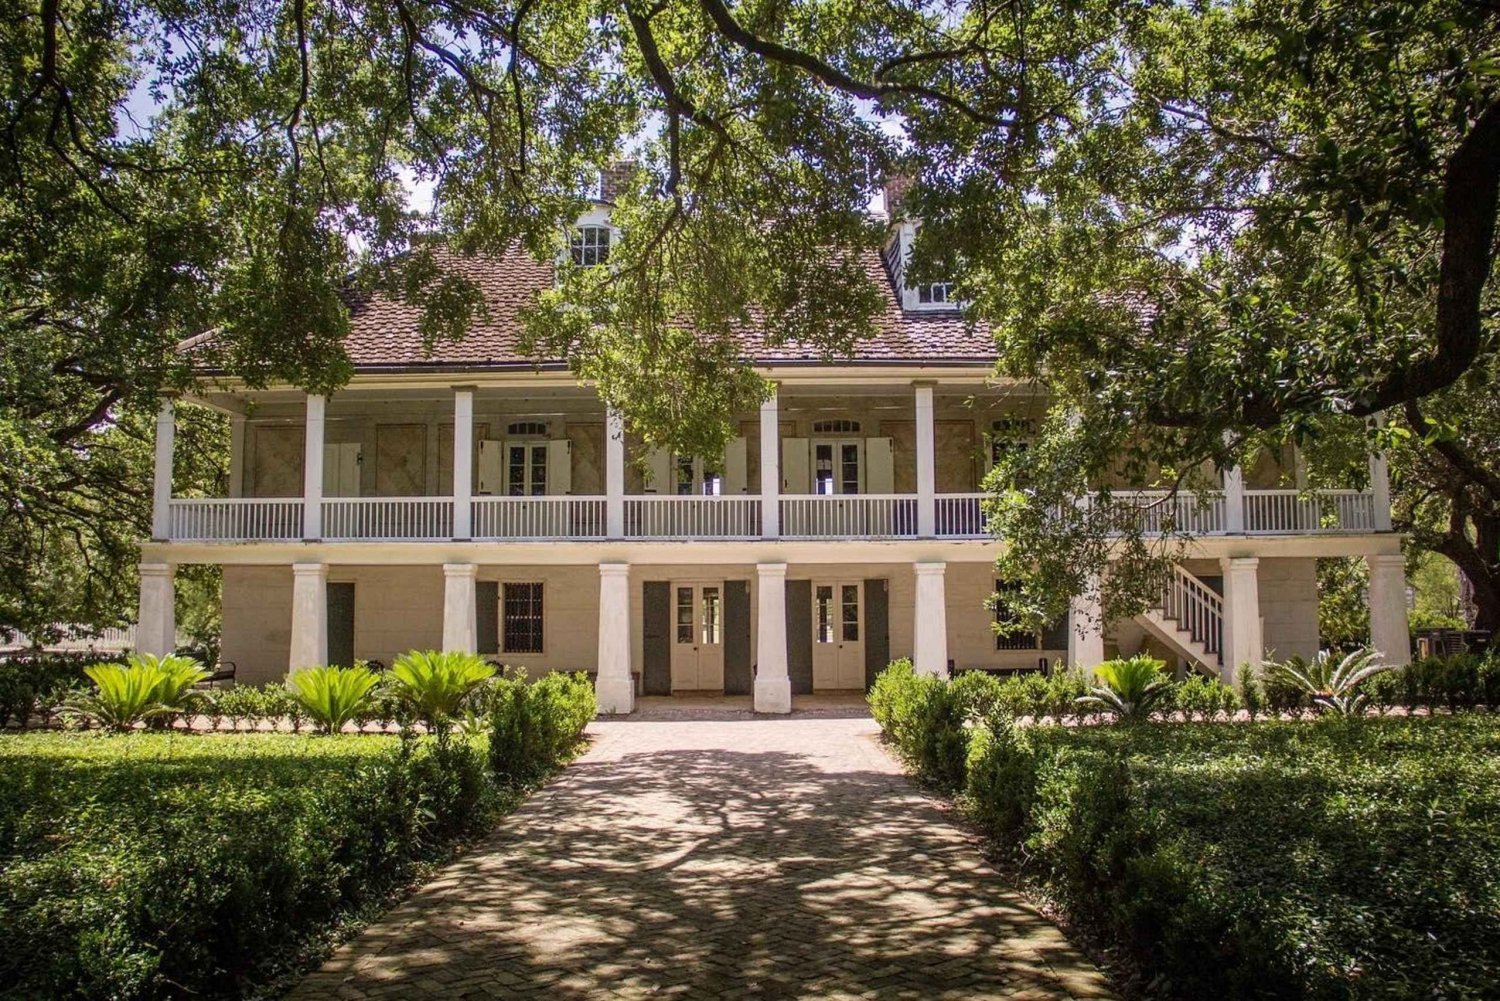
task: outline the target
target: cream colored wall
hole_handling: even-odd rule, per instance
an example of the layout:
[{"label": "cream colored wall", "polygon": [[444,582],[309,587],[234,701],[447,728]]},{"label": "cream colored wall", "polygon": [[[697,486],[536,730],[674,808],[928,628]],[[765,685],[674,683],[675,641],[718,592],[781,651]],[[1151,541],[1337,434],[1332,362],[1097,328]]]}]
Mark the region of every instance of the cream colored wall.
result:
[{"label": "cream colored wall", "polygon": [[[950,563],[945,573],[945,589],[949,656],[957,669],[978,667],[991,668],[1035,668],[1040,658],[1046,658],[1050,664],[1057,664],[1066,660],[1066,650],[997,650],[993,628],[994,614],[984,603],[994,591],[996,577],[992,567],[985,563]],[[914,609],[907,608],[901,613],[908,619],[913,619]]]},{"label": "cream colored wall", "polygon": [[1267,658],[1283,659],[1293,656],[1314,657],[1318,650],[1319,644],[1316,558],[1261,558],[1257,570],[1258,584],[1266,653]]},{"label": "cream colored wall", "polygon": [[269,567],[224,566],[223,571],[222,612],[222,659],[235,663],[237,682],[255,684],[277,680],[284,676],[289,662],[292,577],[289,566]]},{"label": "cream colored wall", "polygon": [[[596,567],[523,567],[500,565],[480,565],[478,580],[519,583],[540,582],[543,586],[543,650],[541,654],[504,653],[503,649],[493,656],[509,665],[526,667],[532,677],[552,671],[594,671],[598,660],[598,627],[599,573]],[[503,604],[503,586],[498,590]]]},{"label": "cream colored wall", "polygon": [[389,567],[335,567],[329,570],[329,582],[352,582],[355,586],[354,650],[355,659],[378,660],[389,666],[397,656],[411,650],[440,649],[442,644],[443,574],[439,566]]},{"label": "cream colored wall", "polygon": [[[648,581],[667,581],[671,583],[709,583],[739,580],[749,581],[750,615],[750,663],[757,664],[758,611],[757,606],[757,572],[754,564],[743,564],[708,567],[691,565],[666,565],[632,566],[630,586],[631,669],[638,674],[644,670],[644,583]],[[597,619],[598,570],[590,570],[594,582],[592,591],[595,613]],[[597,654],[590,658],[590,664],[596,663]],[[593,632],[597,640],[597,623]]]}]

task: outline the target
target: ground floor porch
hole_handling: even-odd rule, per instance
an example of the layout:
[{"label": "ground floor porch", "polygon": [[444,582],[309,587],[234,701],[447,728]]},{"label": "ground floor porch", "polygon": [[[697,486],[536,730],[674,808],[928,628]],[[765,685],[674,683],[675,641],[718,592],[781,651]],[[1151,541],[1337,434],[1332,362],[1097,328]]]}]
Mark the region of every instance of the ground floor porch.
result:
[{"label": "ground floor porch", "polygon": [[[1402,559],[1382,537],[1362,553],[1309,551],[1305,545],[1260,543],[1238,553],[1201,548],[1187,554],[1159,606],[1129,620],[1103,621],[1096,606],[1079,599],[1065,619],[1035,634],[997,637],[989,600],[999,586],[988,547],[960,546],[919,552],[878,545],[766,552],[727,546],[709,554],[697,545],[599,553],[598,563],[561,562],[543,550],[522,559],[505,547],[422,553],[409,545],[365,552],[326,545],[304,549],[283,561],[254,546],[223,552],[223,659],[235,663],[240,683],[264,683],[311,664],[390,661],[408,649],[466,649],[531,672],[582,671],[594,676],[604,712],[629,713],[640,698],[729,698],[760,712],[787,712],[797,698],[843,695],[856,700],[891,659],[910,658],[921,672],[1052,670],[1064,666],[1088,668],[1111,656],[1150,652],[1182,670],[1201,670],[1231,681],[1240,665],[1317,652],[1318,643],[1317,558],[1321,555],[1364,555],[1371,567],[1370,604],[1374,645],[1403,663],[1408,646]],[[142,569],[141,649],[170,648],[173,562],[207,562],[200,553],[166,546],[149,552]]]}]

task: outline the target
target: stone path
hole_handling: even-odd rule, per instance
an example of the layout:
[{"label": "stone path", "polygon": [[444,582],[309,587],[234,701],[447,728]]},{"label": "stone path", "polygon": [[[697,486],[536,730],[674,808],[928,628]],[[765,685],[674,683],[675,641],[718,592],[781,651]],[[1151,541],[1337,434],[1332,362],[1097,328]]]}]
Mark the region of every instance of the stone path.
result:
[{"label": "stone path", "polygon": [[983,863],[975,846],[936,803],[914,790],[880,746],[869,718],[794,717],[626,720],[594,723],[592,748],[560,777],[510,816],[491,838],[345,946],[290,994],[291,999],[440,998],[1111,998],[1101,974]]}]

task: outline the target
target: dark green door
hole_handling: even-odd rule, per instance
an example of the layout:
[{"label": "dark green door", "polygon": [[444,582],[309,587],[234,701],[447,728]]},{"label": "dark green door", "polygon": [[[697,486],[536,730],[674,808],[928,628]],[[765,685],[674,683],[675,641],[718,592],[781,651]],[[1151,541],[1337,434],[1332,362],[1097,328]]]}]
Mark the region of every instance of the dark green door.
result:
[{"label": "dark green door", "polygon": [[352,582],[327,584],[327,651],[329,664],[351,667],[354,663],[354,640],[355,586]]},{"label": "dark green door", "polygon": [[643,586],[643,654],[644,658],[642,686],[644,695],[671,695],[670,583],[665,581],[646,581]]},{"label": "dark green door", "polygon": [[475,586],[476,604],[476,635],[478,652],[483,655],[497,654],[499,650],[499,583],[491,581],[478,581]]},{"label": "dark green door", "polygon": [[863,582],[864,588],[865,618],[865,685],[867,690],[873,685],[875,678],[888,664],[890,659],[889,633],[888,584],[887,579],[867,579]]},{"label": "dark green door", "polygon": [[813,691],[811,580],[787,580],[786,585],[787,655],[788,669],[793,695],[809,694]]},{"label": "dark green door", "polygon": [[751,626],[749,581],[725,581],[724,628],[724,694],[729,695],[749,695],[752,691],[750,652],[751,644]]}]

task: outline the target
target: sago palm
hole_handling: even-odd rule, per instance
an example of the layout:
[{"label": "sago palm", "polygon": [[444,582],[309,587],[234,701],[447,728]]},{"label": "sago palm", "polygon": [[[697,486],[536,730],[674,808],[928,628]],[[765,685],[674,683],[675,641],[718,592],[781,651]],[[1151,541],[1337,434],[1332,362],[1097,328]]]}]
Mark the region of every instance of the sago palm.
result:
[{"label": "sago palm", "polygon": [[1095,705],[1115,714],[1121,721],[1134,721],[1148,717],[1153,707],[1171,688],[1171,682],[1163,672],[1164,662],[1140,654],[1132,658],[1104,662],[1094,669],[1099,684],[1091,688],[1088,694],[1077,698],[1076,703],[1084,705]]},{"label": "sago palm", "polygon": [[86,666],[84,672],[94,683],[96,689],[73,699],[66,709],[68,716],[118,730],[128,730],[138,723],[178,712],[185,707],[189,690],[209,675],[194,659],[175,655],[160,657],[148,654],[131,654],[126,664],[102,663]]},{"label": "sago palm", "polygon": [[397,657],[389,673],[397,695],[411,706],[415,713],[428,724],[439,724],[458,716],[468,695],[495,674],[495,668],[476,654],[456,651],[411,651]]},{"label": "sago palm", "polygon": [[338,733],[349,722],[357,717],[370,701],[372,691],[380,679],[373,671],[361,666],[347,667],[322,666],[302,669],[290,675],[287,686],[292,696],[307,712],[308,716],[327,733]]},{"label": "sago palm", "polygon": [[1321,649],[1310,664],[1291,661],[1278,665],[1274,669],[1281,678],[1306,692],[1319,710],[1341,716],[1354,716],[1362,713],[1367,701],[1367,694],[1359,687],[1368,679],[1393,667],[1383,662],[1378,652],[1360,647],[1337,660],[1331,651]]}]

